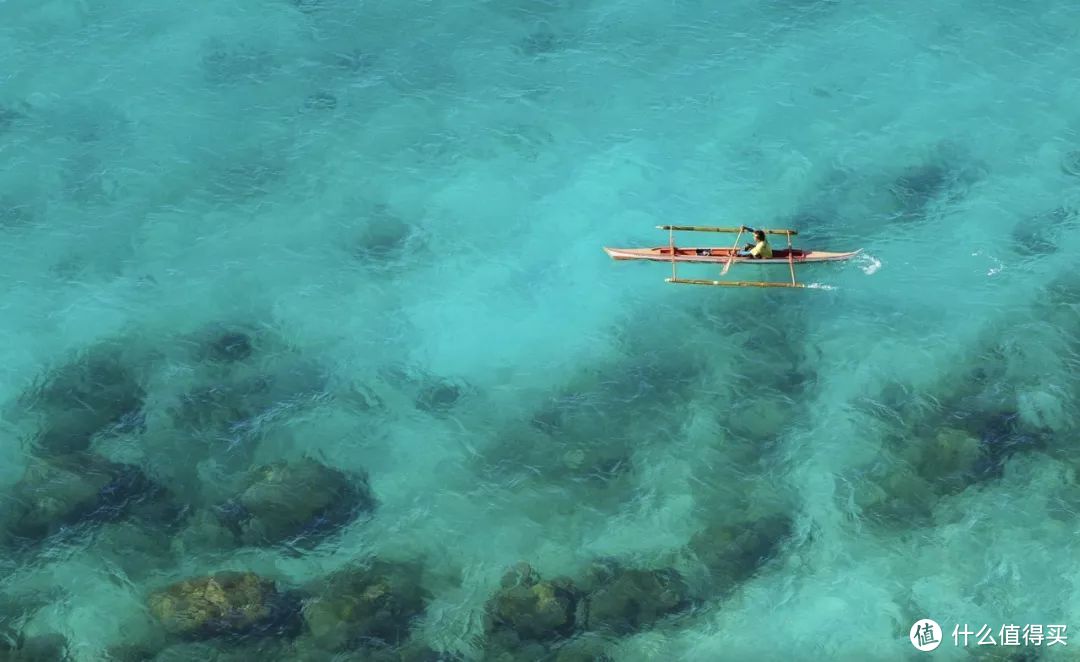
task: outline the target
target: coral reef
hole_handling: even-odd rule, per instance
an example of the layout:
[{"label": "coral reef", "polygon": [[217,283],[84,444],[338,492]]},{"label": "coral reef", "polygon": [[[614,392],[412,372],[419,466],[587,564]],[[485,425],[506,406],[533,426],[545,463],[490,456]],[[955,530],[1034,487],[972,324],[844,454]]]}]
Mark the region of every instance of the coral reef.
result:
[{"label": "coral reef", "polygon": [[169,633],[188,638],[205,638],[221,636],[275,635],[294,636],[300,632],[299,603],[296,596],[278,590],[275,582],[250,572],[235,572],[231,571],[180,581],[152,594],[148,601],[151,612]]}]

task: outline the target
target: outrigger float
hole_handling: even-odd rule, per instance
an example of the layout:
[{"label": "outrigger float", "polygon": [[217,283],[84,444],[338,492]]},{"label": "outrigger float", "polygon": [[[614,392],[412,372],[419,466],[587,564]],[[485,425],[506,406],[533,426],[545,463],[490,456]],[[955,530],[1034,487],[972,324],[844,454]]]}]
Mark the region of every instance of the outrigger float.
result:
[{"label": "outrigger float", "polygon": [[[766,234],[787,236],[787,245],[785,249],[773,249],[771,258],[760,259],[739,255],[739,240],[746,227],[736,228],[661,225],[656,228],[669,231],[669,246],[649,248],[604,248],[605,252],[615,260],[640,260],[670,262],[672,266],[672,276],[665,281],[671,283],[734,287],[776,287],[799,288],[815,287],[815,285],[797,282],[795,275],[795,264],[842,261],[858,255],[862,249],[850,252],[832,252],[796,249],[792,245],[792,237],[798,234],[796,230],[784,229],[764,229]],[[734,262],[750,262],[756,264],[788,264],[792,282],[754,281],[730,281],[678,278],[676,263],[699,263],[722,264],[721,276],[725,275]],[[738,233],[734,245],[730,247],[675,247],[674,236],[675,231]]]}]

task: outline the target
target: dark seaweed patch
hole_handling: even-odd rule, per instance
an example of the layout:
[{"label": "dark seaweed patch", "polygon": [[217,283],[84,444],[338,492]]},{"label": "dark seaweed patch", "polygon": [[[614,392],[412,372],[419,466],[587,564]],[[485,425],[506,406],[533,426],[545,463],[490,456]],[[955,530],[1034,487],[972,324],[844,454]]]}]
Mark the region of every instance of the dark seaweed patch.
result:
[{"label": "dark seaweed patch", "polygon": [[462,397],[463,393],[463,388],[457,384],[451,382],[439,381],[424,386],[416,397],[415,404],[418,409],[429,412],[446,412],[455,406]]},{"label": "dark seaweed patch", "polygon": [[331,59],[331,64],[336,67],[344,70],[348,72],[356,73],[368,70],[372,67],[376,60],[376,55],[357,48],[351,50],[339,52],[334,54]]},{"label": "dark seaweed patch", "polygon": [[1065,227],[1077,219],[1077,212],[1063,208],[1058,208],[1037,215],[1016,226],[1012,233],[1012,237],[1015,249],[1019,253],[1026,256],[1047,255],[1055,253],[1060,249],[1058,243]]},{"label": "dark seaweed patch", "polygon": [[36,216],[31,206],[17,201],[0,196],[0,229],[9,229],[27,226],[33,223]]},{"label": "dark seaweed patch", "polygon": [[1073,150],[1066,153],[1063,158],[1061,165],[1063,172],[1072,176],[1080,177],[1080,150]]},{"label": "dark seaweed patch", "polygon": [[549,54],[557,50],[560,46],[560,40],[552,31],[546,28],[542,28],[528,35],[521,43],[517,49],[523,54],[530,57],[535,56]]},{"label": "dark seaweed patch", "polygon": [[62,161],[61,180],[62,191],[69,200],[82,204],[86,204],[106,202],[114,191],[113,183],[106,175],[106,167],[98,157],[90,153],[79,153]]},{"label": "dark seaweed patch", "polygon": [[[307,627],[318,647],[326,651],[369,649],[364,659],[380,659],[378,652],[389,652],[388,648],[405,643],[409,639],[412,621],[423,612],[430,597],[421,584],[422,567],[414,563],[396,563],[370,559],[361,563],[347,567],[317,582],[309,589],[314,598],[305,604],[304,615]],[[391,655],[385,659],[399,659]]]},{"label": "dark seaweed patch", "polygon": [[225,332],[210,342],[207,347],[209,359],[219,362],[235,362],[242,361],[250,357],[253,351],[251,338],[245,332]]},{"label": "dark seaweed patch", "polygon": [[202,59],[202,66],[205,78],[211,84],[224,85],[242,82],[262,82],[268,77],[274,66],[273,58],[269,52],[242,44],[232,46],[215,41],[208,45],[207,52]]},{"label": "dark seaweed patch", "polygon": [[314,110],[332,110],[336,108],[338,102],[336,96],[326,91],[322,91],[309,95],[304,102],[304,108],[309,111]]},{"label": "dark seaweed patch", "polygon": [[285,168],[280,160],[261,154],[253,154],[230,161],[218,169],[209,184],[209,190],[218,197],[229,200],[240,200],[265,195],[271,192],[284,174]]},{"label": "dark seaweed patch", "polygon": [[262,377],[255,377],[236,384],[200,387],[181,396],[179,406],[171,412],[176,425],[182,429],[213,432],[239,432],[244,424],[272,406],[273,402],[270,379]]},{"label": "dark seaweed patch", "polygon": [[723,592],[730,590],[735,584],[745,581],[755,575],[763,565],[776,556],[792,535],[793,529],[791,518],[784,516],[774,516],[736,525],[711,525],[694,535],[689,544],[689,548],[700,560],[709,572],[713,586]]},{"label": "dark seaweed patch", "polygon": [[0,132],[3,132],[9,129],[18,121],[24,118],[24,114],[9,107],[4,105],[0,105]]},{"label": "dark seaweed patch", "polygon": [[963,195],[967,186],[971,185],[984,175],[984,168],[980,163],[973,161],[962,146],[949,143],[941,143],[925,162],[906,168],[896,177],[888,188],[897,206],[894,216],[897,220],[910,221],[925,218],[927,213],[934,205],[953,202]]},{"label": "dark seaweed patch", "polygon": [[66,660],[70,659],[68,643],[65,636],[55,633],[35,635],[27,637],[20,631],[12,640],[8,641],[4,637],[0,637],[0,659],[16,662],[48,662]]},{"label": "dark seaweed patch", "polygon": [[48,377],[44,384],[27,392],[22,399],[24,406],[35,411],[44,419],[44,425],[37,438],[38,450],[48,453],[64,453],[82,450],[88,447],[93,436],[110,429],[133,427],[138,424],[145,395],[144,390],[124,364],[119,354],[111,351],[98,350],[89,353],[64,366]]},{"label": "dark seaweed patch", "polygon": [[[16,539],[30,545],[56,534],[76,532],[76,525],[113,521],[129,516],[141,508],[152,507],[154,502],[168,495],[134,466],[111,462],[90,454],[74,454],[53,458],[47,461],[35,460],[14,490],[14,505],[7,514],[7,530]],[[153,512],[156,523],[163,523],[156,518],[170,511],[166,509]]]},{"label": "dark seaweed patch", "polygon": [[414,227],[396,214],[386,204],[373,204],[365,215],[365,225],[353,241],[353,254],[359,259],[372,265],[377,265],[386,261],[401,258],[410,250],[417,237]]},{"label": "dark seaweed patch", "polygon": [[629,634],[650,626],[665,616],[681,611],[690,605],[687,585],[679,573],[672,569],[649,570],[627,569],[615,565],[604,569],[603,578],[598,578],[585,601],[585,616],[583,624],[586,629],[623,635]]},{"label": "dark seaweed patch", "polygon": [[896,179],[889,189],[900,206],[900,218],[906,220],[921,216],[928,205],[944,193],[949,186],[950,176],[948,169],[938,164],[929,164],[908,169]]},{"label": "dark seaweed patch", "polygon": [[353,520],[361,513],[373,511],[377,503],[368,485],[367,475],[360,473],[349,475],[306,458],[292,463],[281,462],[257,468],[249,474],[245,488],[240,495],[215,509],[220,521],[243,542],[250,545],[271,545],[287,542],[292,545],[307,545],[314,544]]}]

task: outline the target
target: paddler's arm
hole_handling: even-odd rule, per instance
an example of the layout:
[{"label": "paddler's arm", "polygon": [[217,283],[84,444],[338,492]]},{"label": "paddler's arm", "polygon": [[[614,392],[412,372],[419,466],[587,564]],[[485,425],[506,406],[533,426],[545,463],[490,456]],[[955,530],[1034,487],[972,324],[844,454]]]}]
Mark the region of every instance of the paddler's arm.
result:
[{"label": "paddler's arm", "polygon": [[[743,225],[741,227],[741,231],[750,233],[752,235],[755,231],[753,227]],[[754,241],[750,243],[746,244],[743,250],[743,253],[746,253],[752,249],[756,244]]]},{"label": "paddler's arm", "polygon": [[[743,248],[743,257],[751,257],[755,258],[760,256],[751,254],[751,252],[757,244],[756,240],[755,242],[747,243],[745,248]],[[758,231],[753,228],[749,226],[742,226],[742,232],[749,232],[752,234]]]}]

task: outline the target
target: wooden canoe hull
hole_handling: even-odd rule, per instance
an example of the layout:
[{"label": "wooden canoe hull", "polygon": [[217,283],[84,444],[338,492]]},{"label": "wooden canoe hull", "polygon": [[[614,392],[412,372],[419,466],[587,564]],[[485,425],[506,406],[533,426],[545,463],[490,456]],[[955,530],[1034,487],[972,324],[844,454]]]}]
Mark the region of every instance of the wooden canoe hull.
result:
[{"label": "wooden canoe hull", "polygon": [[[671,249],[667,246],[660,247],[633,249],[611,248],[605,247],[604,251],[615,260],[644,260],[664,262],[693,263],[727,263],[735,249],[728,247],[675,247],[675,257],[671,256]],[[800,249],[793,249],[792,261],[796,264],[847,260],[859,254],[861,249],[850,252],[805,251]],[[776,264],[789,264],[789,249],[773,249],[773,257],[768,259],[758,259],[736,255],[731,261],[735,263]]]}]

